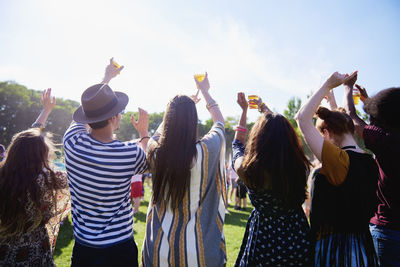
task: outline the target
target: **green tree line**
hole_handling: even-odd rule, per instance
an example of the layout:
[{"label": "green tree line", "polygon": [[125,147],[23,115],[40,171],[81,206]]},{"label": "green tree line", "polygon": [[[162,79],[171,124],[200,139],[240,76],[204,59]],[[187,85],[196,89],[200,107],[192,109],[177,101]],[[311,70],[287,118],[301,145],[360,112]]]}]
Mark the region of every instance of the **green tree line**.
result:
[{"label": "green tree line", "polygon": [[[10,143],[11,139],[14,134],[26,129],[35,121],[42,108],[40,99],[41,91],[30,89],[24,86],[14,82],[7,81],[5,82],[0,82],[0,143],[6,146]],[[63,135],[70,124],[72,120],[72,115],[74,111],[80,104],[76,101],[60,98],[56,98],[57,104],[47,121],[46,130],[53,133],[53,138],[56,144],[61,144]],[[131,140],[139,137],[137,132],[131,124],[131,114],[137,116],[137,112],[133,112],[129,111],[124,114],[121,120],[120,127],[116,132],[117,138],[123,141]],[[301,136],[296,123],[294,117],[301,105],[301,100],[297,98],[290,98],[287,108],[284,112],[285,115],[295,128],[302,140],[304,148],[307,154],[311,156],[311,153],[305,144]],[[234,127],[237,125],[239,117],[227,116],[225,125],[226,137],[226,148],[227,154],[231,153],[231,145],[235,134]],[[164,117],[164,112],[160,113],[153,113],[149,114],[149,130],[150,134],[154,133]],[[211,118],[203,122],[199,120],[198,127],[198,137],[204,136],[209,130],[213,123]],[[253,126],[254,122],[246,124],[249,130]]]}]

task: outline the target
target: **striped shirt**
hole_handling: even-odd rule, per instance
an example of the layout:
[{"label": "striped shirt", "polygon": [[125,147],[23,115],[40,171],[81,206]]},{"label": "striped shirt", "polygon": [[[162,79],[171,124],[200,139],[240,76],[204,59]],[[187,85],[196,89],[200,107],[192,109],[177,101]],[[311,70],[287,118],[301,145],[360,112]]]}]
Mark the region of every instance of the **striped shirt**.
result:
[{"label": "striped shirt", "polygon": [[146,159],[144,151],[135,142],[122,142],[117,140],[107,143],[103,143],[94,139],[87,131],[83,124],[73,123],[66,132],[63,140],[68,178],[72,201],[71,208],[74,236],[77,242],[84,245],[101,248],[111,246],[133,237],[133,213],[130,198],[130,184],[132,175],[142,172],[146,166]]},{"label": "striped shirt", "polygon": [[219,122],[214,124],[210,131],[201,141],[196,144],[197,155],[195,164],[191,170],[190,182],[182,202],[175,211],[171,209],[168,202],[166,206],[164,202],[154,205],[151,201],[149,205],[146,223],[146,233],[142,249],[142,265],[159,267],[166,266],[188,266],[192,267],[201,266],[223,266],[226,262],[226,251],[223,227],[225,217],[226,195],[225,166],[225,137],[224,126]]}]

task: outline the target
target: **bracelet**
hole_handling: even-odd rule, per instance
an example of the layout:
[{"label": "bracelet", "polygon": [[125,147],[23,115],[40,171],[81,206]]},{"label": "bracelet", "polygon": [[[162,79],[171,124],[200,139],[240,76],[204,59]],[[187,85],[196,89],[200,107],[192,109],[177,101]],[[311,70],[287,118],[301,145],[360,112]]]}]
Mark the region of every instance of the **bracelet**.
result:
[{"label": "bracelet", "polygon": [[141,142],[142,142],[143,139],[150,139],[150,137],[149,136],[145,136],[143,137],[138,141]]},{"label": "bracelet", "polygon": [[31,126],[31,128],[44,128],[42,124],[39,122],[34,122]]},{"label": "bracelet", "polygon": [[247,128],[243,127],[244,126],[237,125],[235,129],[235,131],[239,131],[245,133],[248,131]]},{"label": "bracelet", "polygon": [[218,107],[219,105],[218,104],[214,102],[215,103],[209,104],[211,105],[207,104],[206,107],[208,110],[209,110],[214,107]]},{"label": "bracelet", "polygon": [[206,108],[209,109],[214,106],[217,105],[216,101],[212,99],[208,102],[207,101]]}]

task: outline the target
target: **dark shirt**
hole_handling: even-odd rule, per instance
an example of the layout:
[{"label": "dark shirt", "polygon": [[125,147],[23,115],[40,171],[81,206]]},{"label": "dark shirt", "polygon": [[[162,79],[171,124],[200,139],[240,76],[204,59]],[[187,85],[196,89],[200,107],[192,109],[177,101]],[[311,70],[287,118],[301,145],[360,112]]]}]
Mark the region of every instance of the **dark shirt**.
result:
[{"label": "dark shirt", "polygon": [[381,128],[370,125],[364,128],[363,135],[366,147],[374,153],[376,157],[376,161],[378,165],[380,174],[377,191],[378,205],[374,216],[370,222],[390,229],[400,231],[400,195],[399,191],[400,187],[400,164],[398,154],[400,150],[400,135],[387,132]]}]

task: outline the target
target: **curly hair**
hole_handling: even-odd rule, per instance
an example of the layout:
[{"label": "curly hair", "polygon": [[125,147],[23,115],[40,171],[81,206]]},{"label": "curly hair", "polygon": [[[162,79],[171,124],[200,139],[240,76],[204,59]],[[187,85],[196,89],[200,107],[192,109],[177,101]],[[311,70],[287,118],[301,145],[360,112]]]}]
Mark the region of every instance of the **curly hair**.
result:
[{"label": "curly hair", "polygon": [[400,102],[400,87],[393,87],[381,91],[371,98],[368,98],[364,106],[364,111],[371,116],[370,117],[371,124],[378,126],[391,132],[400,132],[400,110],[398,106]]}]

